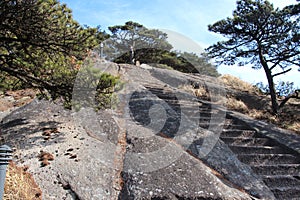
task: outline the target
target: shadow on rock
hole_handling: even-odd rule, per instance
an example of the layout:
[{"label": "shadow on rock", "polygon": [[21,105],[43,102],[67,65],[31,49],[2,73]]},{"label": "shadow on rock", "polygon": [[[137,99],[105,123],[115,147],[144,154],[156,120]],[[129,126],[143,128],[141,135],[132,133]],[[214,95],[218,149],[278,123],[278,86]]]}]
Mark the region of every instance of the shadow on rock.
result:
[{"label": "shadow on rock", "polygon": [[[1,144],[5,144],[18,149],[28,149],[39,145],[46,146],[51,145],[54,143],[60,143],[64,142],[63,135],[65,134],[59,132],[59,127],[61,123],[59,120],[50,120],[50,117],[54,115],[51,112],[51,104],[47,103],[34,101],[34,102],[17,109],[5,117],[1,122],[0,126],[0,130]],[[36,109],[31,109],[34,107]]]}]

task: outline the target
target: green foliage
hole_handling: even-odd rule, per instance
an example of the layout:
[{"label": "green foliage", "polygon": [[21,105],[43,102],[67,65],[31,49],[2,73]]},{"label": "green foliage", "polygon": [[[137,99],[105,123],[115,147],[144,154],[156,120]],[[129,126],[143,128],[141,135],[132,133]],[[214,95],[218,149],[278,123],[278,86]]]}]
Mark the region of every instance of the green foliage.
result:
[{"label": "green foliage", "polygon": [[[158,63],[166,65],[171,67],[176,70],[186,73],[199,73],[199,72],[196,67],[195,63],[191,63],[183,54],[176,52],[160,51],[162,52],[157,52],[157,56],[156,56],[154,61],[155,61]],[[190,54],[185,52],[184,54]]]},{"label": "green foliage", "polygon": [[5,72],[1,72],[0,70],[0,91],[13,90],[25,89],[26,88],[30,86],[23,84],[22,83],[18,78],[11,76]]},{"label": "green foliage", "polygon": [[280,81],[280,82],[276,84],[276,88],[277,94],[278,96],[285,97],[293,93],[297,90],[294,86],[294,82],[288,82],[290,81],[284,82],[285,81]]},{"label": "green foliage", "polygon": [[91,107],[97,110],[105,108],[113,108],[117,103],[117,99],[114,92],[118,90],[122,87],[122,82],[121,84],[120,78],[104,72],[97,68],[93,66],[93,60],[87,59],[85,62],[78,75],[75,82],[73,95],[72,102],[67,106],[77,109],[84,107]]},{"label": "green foliage", "polygon": [[168,51],[173,48],[166,40],[168,35],[156,29],[148,29],[142,25],[135,22],[130,21],[125,23],[125,25],[119,25],[108,27],[112,34],[109,40],[105,42],[105,55],[108,60],[129,63],[133,63],[138,60],[140,61],[143,55],[141,49],[157,49],[158,51],[163,50]]},{"label": "green foliage", "polygon": [[192,65],[196,70],[195,74],[196,73],[199,73],[203,75],[209,75],[207,76],[217,77],[221,75],[217,72],[217,67],[210,63],[209,58],[206,54],[203,54],[199,56],[197,55],[198,54],[185,52],[181,53],[180,52],[176,55],[178,56],[181,58],[182,58]]},{"label": "green foliage", "polygon": [[[298,89],[294,87],[294,82],[292,82],[286,81],[288,82],[283,81],[279,81],[276,85],[275,87],[276,89],[276,93],[278,97],[286,97],[293,93]],[[260,89],[264,94],[269,94],[270,92],[268,85],[266,85],[261,82],[260,82],[256,84],[256,87]]]},{"label": "green foliage", "polygon": [[97,109],[108,108],[114,108],[118,102],[114,92],[120,87],[121,83],[119,77],[112,76],[111,74],[103,73],[102,73],[100,77],[99,81],[97,85],[96,94],[95,96],[96,106]]},{"label": "green foliage", "polygon": [[164,69],[173,70],[173,68],[165,64],[153,63],[149,63],[152,67],[161,68],[159,69]]},{"label": "green foliage", "polygon": [[185,53],[171,52],[172,46],[167,41],[167,34],[155,29],[149,29],[138,23],[129,21],[124,24],[126,25],[120,25],[109,27],[109,29],[112,33],[112,35],[105,45],[106,58],[118,63],[133,63],[136,61],[143,63],[151,64],[155,66],[168,66],[168,67],[182,72],[191,73],[199,73],[214,76],[218,76],[218,74],[215,66],[211,65],[208,60],[207,56],[197,56],[196,54],[184,52]]},{"label": "green foliage", "polygon": [[[300,66],[300,61],[299,57],[300,51],[300,37],[299,33],[300,29],[300,4],[292,5],[286,7],[282,9],[274,9],[273,5],[268,1],[260,0],[241,0],[237,1],[237,8],[234,10],[232,18],[223,19],[208,27],[210,31],[221,34],[229,40],[219,42],[209,47],[207,50],[210,56],[215,59],[218,64],[232,65],[236,64],[243,66],[251,63],[254,69],[263,68],[265,72],[271,97],[273,114],[277,114],[279,108],[276,96],[276,92],[273,78],[290,71],[291,67]],[[275,69],[281,69],[282,72],[277,73]]]},{"label": "green foliage", "polygon": [[74,81],[82,60],[86,57],[90,49],[106,37],[98,28],[81,27],[77,22],[73,20],[71,10],[65,4],[61,4],[56,0],[2,0],[0,3],[0,18],[1,22],[0,27],[0,71],[4,72],[20,80],[22,83],[49,93],[53,99],[63,95],[65,100],[70,101]]},{"label": "green foliage", "polygon": [[270,92],[269,93],[269,88],[267,84],[266,86],[263,82],[259,82],[255,84],[255,86],[259,91],[260,94],[269,94]]},{"label": "green foliage", "polygon": [[261,68],[262,66],[259,55],[263,56],[266,62],[270,62],[271,67],[277,67],[285,68],[293,64],[299,65],[299,60],[297,56],[299,53],[299,40],[295,40],[299,35],[299,23],[298,19],[300,5],[289,6],[282,9],[283,10],[275,9],[269,1],[255,0],[241,0],[237,2],[237,8],[233,13],[233,18],[229,18],[219,21],[212,25],[209,25],[209,30],[223,35],[229,39],[226,41],[219,42],[207,49],[210,55],[218,60],[215,60],[220,64],[225,64],[229,65],[238,64],[242,66],[246,64],[253,64],[255,68]]}]

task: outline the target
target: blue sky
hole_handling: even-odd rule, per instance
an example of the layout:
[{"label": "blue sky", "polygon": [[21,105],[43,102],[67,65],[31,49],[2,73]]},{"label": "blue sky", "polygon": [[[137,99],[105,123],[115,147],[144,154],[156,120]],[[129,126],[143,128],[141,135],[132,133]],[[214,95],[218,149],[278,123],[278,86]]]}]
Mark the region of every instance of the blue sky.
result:
[{"label": "blue sky", "polygon": [[[221,36],[207,30],[207,25],[212,24],[217,21],[231,16],[233,11],[236,7],[236,0],[130,0],[132,1],[124,0],[61,0],[60,2],[65,3],[72,9],[74,18],[81,24],[92,26],[100,25],[103,30],[107,30],[107,26],[121,25],[128,21],[134,21],[139,23],[148,28],[152,28],[165,29],[177,32],[189,38],[199,45],[199,49],[203,49],[216,42],[222,40]],[[263,70],[254,70],[249,67],[223,66],[219,66],[218,69],[221,74],[231,74],[249,82],[254,83],[265,80],[265,76]],[[294,71],[282,76],[278,76],[279,79],[275,79],[275,82],[279,80],[292,81],[300,88],[300,83],[299,74],[296,67]],[[274,6],[281,8],[286,5],[298,3],[294,0],[269,0]]]}]

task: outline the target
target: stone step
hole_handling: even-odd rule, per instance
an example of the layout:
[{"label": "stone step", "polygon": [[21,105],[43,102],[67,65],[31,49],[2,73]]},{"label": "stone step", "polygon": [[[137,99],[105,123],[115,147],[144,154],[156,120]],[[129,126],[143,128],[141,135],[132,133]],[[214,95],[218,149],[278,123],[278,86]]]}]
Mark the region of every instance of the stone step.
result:
[{"label": "stone step", "polygon": [[[172,104],[173,102],[174,106],[179,107],[179,108],[188,112],[191,112],[196,111],[200,114],[199,115],[203,113],[203,115],[208,115],[212,113],[212,111],[210,110],[204,109],[196,105],[185,106],[185,105],[180,104],[180,102],[174,102],[173,100]],[[170,102],[171,103],[170,101],[165,101],[168,103]]]},{"label": "stone step", "polygon": [[228,124],[226,121],[223,123],[222,124],[213,122],[209,123],[203,122],[199,123],[199,126],[202,128],[208,128],[210,126],[219,126],[223,128],[221,129],[242,129],[243,127],[239,125],[232,124]]},{"label": "stone step", "polygon": [[246,164],[252,165],[256,165],[260,164],[264,165],[281,164],[299,164],[299,158],[293,155],[289,154],[239,154],[241,155],[237,155],[238,159],[242,162]]},{"label": "stone step", "polygon": [[221,121],[222,119],[222,117],[217,115],[207,116],[201,116],[200,114],[199,118],[197,117],[200,121],[208,121],[212,120]]},{"label": "stone step", "polygon": [[274,188],[289,187],[299,187],[300,189],[300,180],[293,176],[289,176],[281,175],[269,176],[270,175],[266,176],[262,176],[262,178],[266,185],[270,188]]},{"label": "stone step", "polygon": [[300,188],[298,187],[294,188],[296,187],[289,188],[291,187],[281,187],[279,188],[275,188],[271,189],[271,190],[276,198],[279,200],[299,200]]},{"label": "stone step", "polygon": [[258,164],[260,165],[255,165],[251,167],[254,172],[259,175],[291,175],[296,176],[300,174],[300,164],[288,164],[270,165],[262,165]]},{"label": "stone step", "polygon": [[222,124],[213,122],[209,123],[199,123],[199,126],[203,128],[207,128],[210,126],[208,125],[215,126],[222,126],[223,129],[225,129],[225,131],[230,130],[249,130],[249,127],[242,125],[233,123],[233,121],[228,119],[224,119]]},{"label": "stone step", "polygon": [[157,93],[156,92],[160,93],[164,91],[164,89],[163,88],[159,88],[147,87],[146,85],[146,87],[149,91],[153,92]]},{"label": "stone step", "polygon": [[210,112],[200,112],[200,117],[206,117],[211,118],[209,117],[213,116],[218,114],[213,114]]},{"label": "stone step", "polygon": [[[209,111],[213,109],[211,107],[201,103],[201,102],[196,101],[192,100],[190,101],[193,102],[193,105],[197,105],[198,104],[199,109],[205,111]],[[183,107],[187,108],[191,108],[192,107],[188,104],[182,104]]]},{"label": "stone step", "polygon": [[156,87],[152,87],[144,86],[148,89],[146,90],[153,92],[151,91],[156,92],[160,92],[167,91],[163,89],[165,88]]},{"label": "stone step", "polygon": [[177,97],[177,96],[172,94],[172,96],[173,96],[177,98],[173,100],[171,99],[165,99],[161,98],[164,100],[171,102],[174,101],[175,103],[177,99],[180,104],[180,106],[188,108],[196,106],[198,106],[200,110],[205,111],[211,111],[212,109],[212,108],[205,105],[198,101],[196,101],[192,99],[188,100],[190,99],[187,99],[183,98],[185,99],[180,98],[180,96]]},{"label": "stone step", "polygon": [[178,99],[174,94],[170,93],[153,93],[153,92],[151,93],[161,99],[166,101],[167,100],[173,100],[178,101]]},{"label": "stone step", "polygon": [[[200,117],[194,115],[190,115],[190,116],[185,114],[186,118],[198,124],[200,126],[198,127],[204,128],[208,128],[209,126],[214,127],[219,126],[222,121],[222,119],[218,118],[213,118],[215,117],[210,118],[206,117],[202,117],[198,116]],[[218,124],[215,123],[218,122],[220,121],[220,123]]]},{"label": "stone step", "polygon": [[256,131],[252,130],[242,130],[238,129],[234,130],[235,129],[226,130],[226,129],[222,131],[221,136],[224,137],[253,137],[257,135]]},{"label": "stone step", "polygon": [[[186,113],[195,113],[196,112],[200,115],[202,111],[198,108],[200,107],[195,106],[192,106],[189,108],[186,107],[181,105],[178,105],[178,107]],[[208,111],[203,111],[206,112],[210,112]]]},{"label": "stone step", "polygon": [[[199,117],[198,119],[198,123],[200,124],[207,123],[208,124],[214,121],[218,121],[221,119],[213,118],[205,118],[201,117],[203,118]],[[197,120],[196,118],[194,119],[190,119],[194,121]]]},{"label": "stone step", "polygon": [[[223,121],[225,120],[223,116],[222,115],[214,114],[210,116],[203,116],[200,114],[201,115],[197,114],[198,115],[191,114],[189,118],[192,120],[197,120],[199,119],[200,124],[204,124],[202,123],[204,122],[213,120],[219,122],[219,121]],[[184,110],[183,112],[185,113]],[[241,129],[236,129],[239,130]],[[188,114],[187,116],[189,116]],[[227,131],[226,129],[225,131]]]},{"label": "stone step", "polygon": [[230,124],[226,123],[228,124],[224,124],[223,128],[226,130],[233,130],[231,129],[236,130],[238,129],[239,130],[249,130],[249,127],[242,125],[238,124],[234,124],[230,123],[232,124],[228,123]]},{"label": "stone step", "polygon": [[224,137],[222,134],[220,138],[222,140],[227,144],[232,145],[244,145],[261,146],[270,145],[271,143],[271,141],[269,139],[265,138],[261,138],[243,137],[238,138],[234,137]]},{"label": "stone step", "polygon": [[230,144],[232,145],[228,145],[231,150],[237,154],[288,154],[288,152],[284,151],[282,148],[274,146],[275,147],[269,146],[250,146],[236,145]]}]

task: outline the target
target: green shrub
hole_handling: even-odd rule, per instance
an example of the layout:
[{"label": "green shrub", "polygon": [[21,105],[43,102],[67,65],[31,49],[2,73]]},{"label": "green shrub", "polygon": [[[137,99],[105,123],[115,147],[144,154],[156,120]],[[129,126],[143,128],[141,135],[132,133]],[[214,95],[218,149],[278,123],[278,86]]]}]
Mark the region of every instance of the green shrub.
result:
[{"label": "green shrub", "polygon": [[28,87],[30,87],[29,86],[21,81],[15,77],[11,76],[5,72],[1,71],[0,72],[0,90],[4,91],[2,92],[9,90],[15,90],[24,89]]}]

